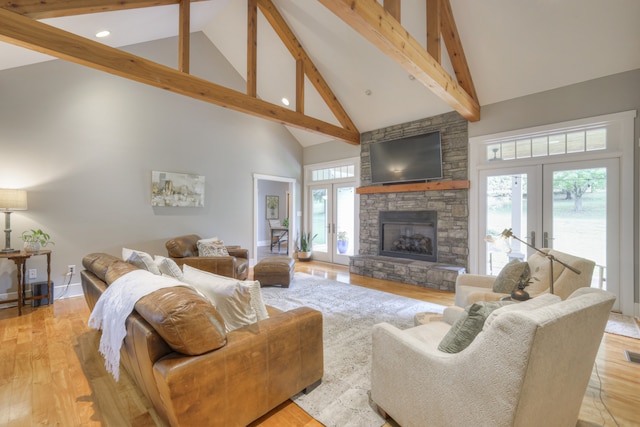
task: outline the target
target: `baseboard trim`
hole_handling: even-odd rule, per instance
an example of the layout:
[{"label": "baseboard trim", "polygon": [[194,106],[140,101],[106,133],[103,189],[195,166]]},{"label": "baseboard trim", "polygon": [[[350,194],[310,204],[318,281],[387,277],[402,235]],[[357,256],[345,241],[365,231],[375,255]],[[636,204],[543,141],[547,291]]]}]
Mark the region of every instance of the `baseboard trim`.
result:
[{"label": "baseboard trim", "polygon": [[[79,283],[75,283],[54,286],[53,296],[54,294],[54,302],[56,300],[76,297],[84,295],[83,294],[81,283],[77,282]],[[7,293],[0,294],[0,309],[6,308],[17,307],[17,302],[9,303],[2,303],[2,301],[11,300],[17,298],[17,292],[11,292]],[[26,296],[31,296],[31,292],[30,290],[26,292]],[[27,305],[30,305],[31,301],[27,301]]]}]

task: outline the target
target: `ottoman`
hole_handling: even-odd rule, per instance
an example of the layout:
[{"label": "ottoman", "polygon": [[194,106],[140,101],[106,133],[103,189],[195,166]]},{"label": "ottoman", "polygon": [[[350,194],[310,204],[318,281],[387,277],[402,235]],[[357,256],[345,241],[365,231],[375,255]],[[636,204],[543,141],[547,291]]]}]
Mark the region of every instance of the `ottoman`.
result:
[{"label": "ottoman", "polygon": [[295,262],[293,258],[287,257],[268,257],[259,261],[254,267],[254,280],[259,281],[261,286],[276,285],[280,285],[283,287],[288,287],[294,275],[294,266]]}]

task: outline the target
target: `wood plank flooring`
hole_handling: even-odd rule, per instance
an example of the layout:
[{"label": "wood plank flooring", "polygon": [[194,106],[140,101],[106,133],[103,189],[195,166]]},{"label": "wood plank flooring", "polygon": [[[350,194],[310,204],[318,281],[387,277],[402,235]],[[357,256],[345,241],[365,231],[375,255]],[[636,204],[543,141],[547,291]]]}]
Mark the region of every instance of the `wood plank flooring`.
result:
[{"label": "wood plank flooring", "polygon": [[[54,306],[25,307],[23,316],[18,317],[16,308],[0,310],[0,426],[56,425],[61,426],[132,426],[141,427],[162,425],[148,400],[138,392],[135,385],[124,370],[118,383],[105,371],[103,359],[96,351],[99,333],[86,327],[89,313],[83,297],[57,301]],[[640,365],[627,362],[624,355],[625,349],[640,353],[640,341],[606,333],[596,359],[599,376],[594,373],[581,408],[581,425],[620,426],[640,426]],[[453,294],[348,274],[347,268],[316,262],[304,263],[298,262],[295,269],[305,273],[445,305],[453,304]],[[255,427],[313,427],[321,425],[291,401],[287,401],[251,425]],[[391,420],[385,426],[396,426]]]}]

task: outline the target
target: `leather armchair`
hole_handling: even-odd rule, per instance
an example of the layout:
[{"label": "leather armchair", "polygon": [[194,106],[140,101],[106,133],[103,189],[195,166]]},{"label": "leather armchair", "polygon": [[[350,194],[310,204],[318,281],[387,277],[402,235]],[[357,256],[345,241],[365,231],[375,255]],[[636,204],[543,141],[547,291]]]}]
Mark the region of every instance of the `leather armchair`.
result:
[{"label": "leather armchair", "polygon": [[[554,261],[553,269],[554,279],[554,293],[564,299],[565,299],[580,287],[590,287],[595,263],[590,260],[561,252],[553,249],[543,248],[543,252],[551,254],[559,260],[579,270],[582,274],[577,274]],[[479,301],[496,301],[510,294],[493,292],[493,286],[496,276],[492,276],[472,274],[464,274],[457,277],[455,288],[455,306],[464,307]],[[525,289],[532,297],[549,292],[550,286],[550,262],[548,258],[537,252],[528,258],[532,281]]]},{"label": "leather armchair", "polygon": [[198,269],[216,274],[241,280],[246,280],[249,270],[249,251],[238,246],[225,246],[230,256],[199,257],[197,243],[201,238],[200,236],[193,234],[173,238],[165,243],[168,253],[168,257],[172,259],[181,267],[185,264]]}]

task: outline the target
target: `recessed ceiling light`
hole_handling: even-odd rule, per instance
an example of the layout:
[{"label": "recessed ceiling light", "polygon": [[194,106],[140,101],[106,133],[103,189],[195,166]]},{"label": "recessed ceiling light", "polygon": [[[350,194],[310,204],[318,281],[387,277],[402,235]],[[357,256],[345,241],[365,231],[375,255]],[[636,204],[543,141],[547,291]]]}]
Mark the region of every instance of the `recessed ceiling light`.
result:
[{"label": "recessed ceiling light", "polygon": [[106,30],[102,30],[104,31],[98,31],[100,32],[96,33],[96,37],[101,38],[102,38],[106,37],[110,35],[110,31]]},{"label": "recessed ceiling light", "polygon": [[288,106],[290,104],[289,100],[285,97],[283,97],[281,101],[285,106]]},{"label": "recessed ceiling light", "polygon": [[368,97],[369,96],[372,94],[372,91],[368,89],[366,91],[365,89],[365,93]]}]

